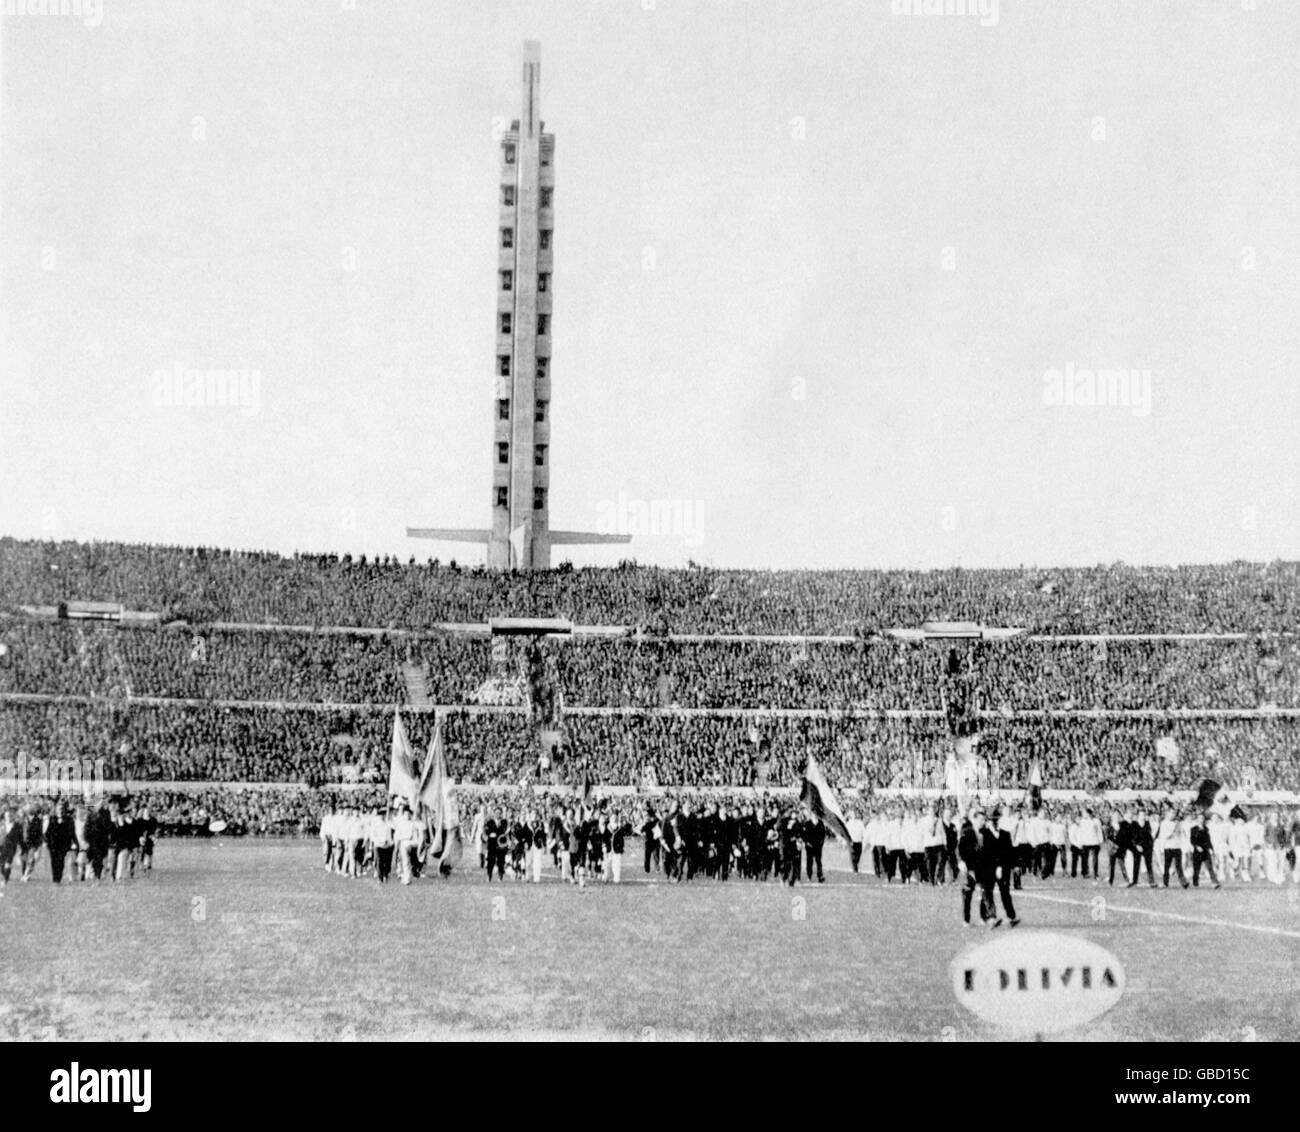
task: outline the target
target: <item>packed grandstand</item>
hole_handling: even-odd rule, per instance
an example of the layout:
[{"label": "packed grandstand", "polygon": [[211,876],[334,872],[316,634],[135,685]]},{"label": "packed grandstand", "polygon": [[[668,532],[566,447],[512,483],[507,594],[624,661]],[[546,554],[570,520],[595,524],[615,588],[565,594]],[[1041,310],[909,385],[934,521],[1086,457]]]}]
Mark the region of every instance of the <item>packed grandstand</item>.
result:
[{"label": "packed grandstand", "polygon": [[[956,736],[977,737],[984,786],[1021,788],[1037,760],[1048,788],[1189,790],[1207,776],[1259,791],[1300,789],[1300,695],[1296,629],[1300,564],[1289,562],[1167,568],[780,572],[640,567],[497,573],[442,563],[0,539],[0,758],[103,759],[104,776],[149,793],[163,827],[201,828],[209,814],[256,832],[306,831],[342,790],[383,795],[394,706],[401,706],[417,748],[431,738],[435,711],[443,718],[449,770],[461,782],[502,789],[592,780],[609,787],[749,789],[792,784],[809,752],[816,755],[834,785],[856,792],[939,785]],[[562,619],[579,630],[561,637],[502,640],[487,628],[500,617]],[[1002,639],[918,640],[905,632],[933,622],[962,622],[1019,631]],[[102,622],[65,616],[79,602],[115,603],[127,615]]]}]

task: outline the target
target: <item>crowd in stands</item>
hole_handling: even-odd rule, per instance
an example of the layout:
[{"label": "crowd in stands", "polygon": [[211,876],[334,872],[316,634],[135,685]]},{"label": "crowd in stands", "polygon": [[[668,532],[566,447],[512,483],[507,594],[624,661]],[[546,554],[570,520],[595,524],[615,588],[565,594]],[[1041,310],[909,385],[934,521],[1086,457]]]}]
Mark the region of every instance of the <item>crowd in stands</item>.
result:
[{"label": "crowd in stands", "polygon": [[[527,671],[535,701],[543,700],[548,683],[557,684],[560,701],[569,706],[799,709],[804,710],[942,710],[955,694],[943,649],[890,639],[845,642],[687,641],[647,637],[575,638],[545,645],[546,661],[523,664],[522,650],[494,666],[490,639],[446,633],[417,638],[394,635],[131,628],[11,619],[0,623],[6,661],[0,665],[0,692],[344,704],[396,703],[406,696],[400,669],[409,662],[423,669],[433,703],[469,703],[494,670]],[[979,643],[961,652],[960,675],[984,711],[1300,707],[1300,640],[1252,636],[1240,640],[1012,641]]]},{"label": "crowd in stands", "polygon": [[1300,621],[1300,563],[1286,562],[1163,567],[1112,565],[1093,568],[899,571],[774,571],[655,568],[626,563],[618,569],[561,567],[548,571],[505,573],[397,558],[267,553],[109,543],[45,542],[0,538],[0,593],[24,604],[54,605],[72,599],[109,601],[186,620],[411,628],[442,622],[481,622],[492,616],[563,616],[581,624],[642,626],[655,633],[768,633],[869,635],[885,628],[918,626],[926,620],[965,620],[1053,633],[1291,631]]},{"label": "crowd in stands", "polygon": [[[566,712],[560,754],[551,766],[541,766],[542,746],[526,714],[454,708],[442,713],[449,770],[457,779],[476,783],[575,782],[588,772],[594,781],[613,785],[710,786],[788,785],[796,780],[809,753],[818,756],[833,783],[858,787],[942,786],[952,741],[943,717],[877,718],[828,713],[794,716],[758,716],[661,712]],[[392,725],[391,709],[345,711],[204,705],[162,707],[138,704],[125,708],[80,701],[7,701],[0,712],[0,749],[42,759],[104,759],[107,779],[301,783],[380,782],[386,780]],[[1087,789],[1168,789],[1194,786],[1205,776],[1251,781],[1260,789],[1300,789],[1300,720],[1294,717],[1196,718],[994,717],[983,717],[977,751],[988,785],[1006,788],[1024,784],[1037,758],[1048,785]],[[416,751],[424,752],[432,735],[433,713],[404,714]],[[1176,762],[1158,755],[1156,741],[1168,738],[1177,746]]]},{"label": "crowd in stands", "polygon": [[[1022,785],[1036,760],[1048,784],[1077,788],[1183,789],[1208,776],[1282,789],[1300,789],[1300,720],[1267,709],[1300,707],[1300,654],[1295,636],[1300,567],[1294,563],[1153,569],[884,572],[765,572],[624,568],[499,574],[440,565],[101,544],[0,541],[0,758],[103,759],[110,780],[375,785],[386,780],[393,705],[406,702],[411,670],[419,670],[430,703],[457,705],[443,713],[450,772],[462,781],[490,784],[601,782],[696,787],[789,785],[812,753],[839,787],[942,786],[954,732],[976,734],[984,782],[1003,789]],[[624,635],[513,644],[433,627],[506,615],[567,616],[577,623],[625,625]],[[935,647],[877,635],[883,627],[918,625],[929,618],[1022,626],[1058,636]],[[144,627],[39,619],[17,607],[100,599],[165,614],[161,624]],[[1244,632],[1240,639],[1058,639],[1062,633]],[[433,714],[411,711],[407,727],[421,752],[432,737]],[[682,639],[691,633],[798,634],[789,640]],[[522,710],[480,710],[472,705],[518,702],[500,693],[504,683],[521,692]],[[1160,716],[1166,709],[1231,709],[1240,716]],[[563,744],[553,761],[538,729],[553,730]],[[222,620],[266,624],[252,631],[221,628]],[[1098,710],[1152,714],[1104,718],[1086,715]],[[374,627],[378,632],[332,632],[327,626]],[[803,639],[817,633],[845,635],[839,642]],[[278,828],[292,819],[249,814]],[[856,713],[906,712],[890,719]]]}]

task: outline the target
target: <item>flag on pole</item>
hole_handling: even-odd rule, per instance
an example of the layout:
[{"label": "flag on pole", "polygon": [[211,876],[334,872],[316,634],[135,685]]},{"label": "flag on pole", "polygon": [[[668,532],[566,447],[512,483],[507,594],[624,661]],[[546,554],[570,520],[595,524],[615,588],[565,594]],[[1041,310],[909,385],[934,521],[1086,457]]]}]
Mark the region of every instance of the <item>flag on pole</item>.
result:
[{"label": "flag on pole", "polygon": [[1040,759],[1035,757],[1031,764],[1028,782],[1028,791],[1032,807],[1035,812],[1041,807],[1042,801],[1043,778]]},{"label": "flag on pole", "polygon": [[852,842],[845,816],[814,756],[809,754],[802,782],[800,800],[810,808],[812,812],[822,820],[830,832],[847,842]]},{"label": "flag on pole", "polygon": [[445,876],[459,862],[463,850],[458,809],[446,763],[442,731],[442,720],[438,716],[419,784],[418,803],[420,817],[426,822],[429,835],[429,857],[438,860],[439,870]]},{"label": "flag on pole", "polygon": [[947,793],[955,797],[958,814],[965,815],[969,806],[969,787],[971,763],[957,758],[955,752],[949,752],[946,760],[944,789]]},{"label": "flag on pole", "polygon": [[589,770],[584,772],[584,779],[581,792],[580,801],[580,809],[584,819],[591,811],[593,799],[593,785]]},{"label": "flag on pole", "polygon": [[1196,804],[1204,810],[1208,810],[1225,816],[1230,813],[1230,799],[1228,793],[1224,788],[1221,783],[1213,779],[1206,778],[1201,783],[1198,789]]},{"label": "flag on pole", "polygon": [[395,795],[407,801],[414,811],[417,804],[418,791],[416,763],[406,730],[400,716],[400,710],[395,709],[388,788],[389,797]]}]

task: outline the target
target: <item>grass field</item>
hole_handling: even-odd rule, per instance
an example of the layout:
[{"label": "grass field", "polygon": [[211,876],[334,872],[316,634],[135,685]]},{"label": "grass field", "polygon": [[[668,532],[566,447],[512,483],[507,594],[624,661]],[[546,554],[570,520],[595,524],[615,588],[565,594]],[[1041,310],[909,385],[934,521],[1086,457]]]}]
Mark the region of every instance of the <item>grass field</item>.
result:
[{"label": "grass field", "polygon": [[[789,889],[773,883],[648,884],[638,866],[621,888],[486,883],[477,867],[404,887],[326,875],[315,843],[161,842],[154,874],[126,885],[51,885],[46,862],[30,884],[11,883],[0,896],[0,1036],[9,1039],[437,1038],[570,1036],[633,1039],[802,1037],[977,1041],[1002,1036],[955,1002],[948,965],[963,946],[988,939],[989,932],[961,929],[956,889],[894,888],[851,874],[829,845],[827,884]],[[1199,891],[1094,888],[1088,881],[1039,882],[1021,895],[1022,932],[1042,927],[1081,935],[1113,951],[1127,970],[1127,993],[1109,1013],[1063,1038],[1099,1040],[1296,1040],[1300,1032],[1300,886],[1267,884]]]}]

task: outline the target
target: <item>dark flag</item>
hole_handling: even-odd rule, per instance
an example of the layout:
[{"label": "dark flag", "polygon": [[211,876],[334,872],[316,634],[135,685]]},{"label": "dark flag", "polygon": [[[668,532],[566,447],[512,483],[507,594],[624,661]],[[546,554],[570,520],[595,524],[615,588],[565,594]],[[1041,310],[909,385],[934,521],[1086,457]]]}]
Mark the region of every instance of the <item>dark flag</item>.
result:
[{"label": "dark flag", "polygon": [[848,831],[846,819],[820,767],[813,756],[809,755],[802,783],[800,799],[826,826],[829,831],[846,842],[853,841]]},{"label": "dark flag", "polygon": [[1212,779],[1206,778],[1201,782],[1195,804],[1206,810],[1215,804],[1222,789],[1222,784]]}]

